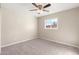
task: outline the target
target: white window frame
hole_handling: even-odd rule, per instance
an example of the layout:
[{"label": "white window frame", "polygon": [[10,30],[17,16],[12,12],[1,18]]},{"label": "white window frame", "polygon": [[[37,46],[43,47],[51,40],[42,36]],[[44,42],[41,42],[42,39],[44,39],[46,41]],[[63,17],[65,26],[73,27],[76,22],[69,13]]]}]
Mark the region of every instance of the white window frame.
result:
[{"label": "white window frame", "polygon": [[[52,19],[48,19],[44,20],[44,29],[58,29],[58,18],[50,18]],[[48,20],[57,20],[57,27],[55,28],[46,28],[46,21]]]}]

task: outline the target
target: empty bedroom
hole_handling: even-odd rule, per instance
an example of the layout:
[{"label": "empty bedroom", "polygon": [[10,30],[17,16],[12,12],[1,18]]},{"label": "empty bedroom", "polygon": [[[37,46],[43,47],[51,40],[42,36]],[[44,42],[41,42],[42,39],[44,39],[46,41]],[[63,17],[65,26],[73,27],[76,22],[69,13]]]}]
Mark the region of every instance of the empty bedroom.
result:
[{"label": "empty bedroom", "polygon": [[1,31],[0,29],[1,35],[0,35],[1,37],[1,55],[79,55],[79,3],[1,3],[0,11],[1,25],[0,23],[1,27]]}]

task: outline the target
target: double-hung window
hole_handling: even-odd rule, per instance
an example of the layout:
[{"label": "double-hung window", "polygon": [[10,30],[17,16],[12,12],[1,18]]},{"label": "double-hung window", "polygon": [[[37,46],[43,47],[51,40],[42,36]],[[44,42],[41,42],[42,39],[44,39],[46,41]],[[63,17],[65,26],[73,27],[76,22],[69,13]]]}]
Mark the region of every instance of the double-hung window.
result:
[{"label": "double-hung window", "polygon": [[56,18],[52,19],[54,18],[45,20],[45,29],[57,29],[58,27],[58,19]]}]

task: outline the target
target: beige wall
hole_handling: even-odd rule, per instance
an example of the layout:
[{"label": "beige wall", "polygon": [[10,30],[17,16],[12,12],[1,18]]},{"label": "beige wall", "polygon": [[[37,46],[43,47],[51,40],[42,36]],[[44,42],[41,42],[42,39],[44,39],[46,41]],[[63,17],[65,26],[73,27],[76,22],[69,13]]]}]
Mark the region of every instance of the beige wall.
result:
[{"label": "beige wall", "polygon": [[[39,26],[38,29],[39,27],[38,32],[39,30],[38,34],[39,32],[39,37],[45,39],[52,41],[53,41],[66,44],[71,45],[78,46],[79,48],[79,8],[74,8],[76,9],[73,9],[61,12],[57,13],[42,17],[38,18],[38,22]],[[44,29],[44,21],[47,19],[51,19],[52,18],[58,18],[58,29],[57,30],[53,29],[49,29],[48,31],[48,29]]]},{"label": "beige wall", "polygon": [[1,52],[1,7],[0,9],[0,54]]},{"label": "beige wall", "polygon": [[16,4],[4,4],[0,5],[2,6],[2,37],[1,41],[2,45],[0,46],[5,46],[16,42],[27,41],[28,40],[35,39],[36,38],[37,30],[37,21],[35,17],[30,14],[26,12],[25,13],[25,9],[23,9],[23,7]]}]

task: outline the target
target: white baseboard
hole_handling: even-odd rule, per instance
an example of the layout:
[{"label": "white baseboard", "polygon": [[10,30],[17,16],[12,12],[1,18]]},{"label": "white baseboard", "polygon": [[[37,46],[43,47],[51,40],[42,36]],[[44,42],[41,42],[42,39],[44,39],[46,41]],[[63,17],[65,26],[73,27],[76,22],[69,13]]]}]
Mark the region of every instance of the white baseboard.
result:
[{"label": "white baseboard", "polygon": [[79,49],[79,46],[78,46],[71,44],[61,42],[53,40],[52,40],[49,38],[42,37],[39,39],[42,39],[54,42],[61,44],[68,45],[66,46],[71,46]]},{"label": "white baseboard", "polygon": [[[34,39],[27,39],[29,40],[24,40],[11,43],[10,44],[2,45],[1,48],[6,47],[17,44],[27,41],[32,40]],[[36,38],[35,37],[35,39],[36,39]]]}]

